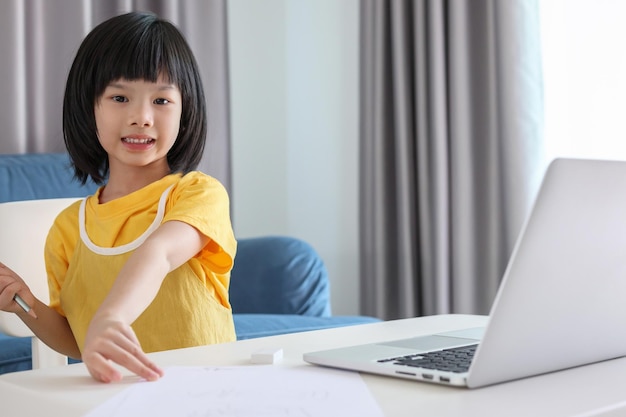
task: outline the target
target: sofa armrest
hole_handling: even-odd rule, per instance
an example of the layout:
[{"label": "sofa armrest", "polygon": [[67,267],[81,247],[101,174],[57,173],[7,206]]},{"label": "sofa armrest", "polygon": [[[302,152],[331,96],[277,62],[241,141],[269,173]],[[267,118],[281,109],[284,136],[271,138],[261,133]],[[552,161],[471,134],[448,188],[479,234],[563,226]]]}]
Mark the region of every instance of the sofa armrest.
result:
[{"label": "sofa armrest", "polygon": [[329,279],[325,265],[319,256],[309,244],[293,237],[277,236],[265,236],[255,238],[239,239],[237,252],[231,276],[230,299],[234,313],[286,314],[325,317],[331,316]]}]

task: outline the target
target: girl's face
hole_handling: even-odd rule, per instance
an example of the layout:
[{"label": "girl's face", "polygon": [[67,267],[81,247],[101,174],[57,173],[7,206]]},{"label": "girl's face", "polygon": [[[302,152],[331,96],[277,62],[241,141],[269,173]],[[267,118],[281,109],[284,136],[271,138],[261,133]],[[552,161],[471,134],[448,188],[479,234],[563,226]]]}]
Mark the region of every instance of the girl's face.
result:
[{"label": "girl's face", "polygon": [[95,107],[95,118],[99,141],[107,153],[109,160],[109,168],[111,173],[150,166],[152,168],[163,169],[163,175],[170,172],[166,156],[174,144],[178,134],[182,110],[182,96],[177,86],[169,84],[160,76],[156,83],[142,80],[131,81],[122,79],[111,82],[97,101]]}]

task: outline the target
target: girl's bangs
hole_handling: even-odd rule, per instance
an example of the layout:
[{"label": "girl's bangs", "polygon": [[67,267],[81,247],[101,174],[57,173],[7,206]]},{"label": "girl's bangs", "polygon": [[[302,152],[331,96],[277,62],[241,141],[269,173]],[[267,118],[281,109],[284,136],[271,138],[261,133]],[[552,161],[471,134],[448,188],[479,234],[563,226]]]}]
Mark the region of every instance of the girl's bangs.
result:
[{"label": "girl's bangs", "polygon": [[145,80],[151,82],[156,82],[160,75],[168,83],[174,84],[181,88],[181,82],[183,78],[182,69],[185,67],[181,64],[182,58],[175,46],[164,42],[164,36],[155,33],[147,36],[143,36],[138,40],[127,40],[124,45],[118,45],[115,51],[111,51],[110,59],[104,59],[103,65],[97,67],[101,73],[95,78],[102,83],[98,96],[109,83],[117,79],[136,80]]}]

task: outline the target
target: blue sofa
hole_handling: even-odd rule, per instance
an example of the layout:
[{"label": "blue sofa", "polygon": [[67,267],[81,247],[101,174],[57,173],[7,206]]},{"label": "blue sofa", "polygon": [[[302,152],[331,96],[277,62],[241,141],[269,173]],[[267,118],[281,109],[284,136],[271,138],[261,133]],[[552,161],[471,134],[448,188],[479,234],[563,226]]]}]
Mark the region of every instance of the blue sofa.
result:
[{"label": "blue sofa", "polygon": [[[233,310],[237,340],[379,321],[378,319],[364,316],[332,316],[330,305],[330,291],[327,271],[322,261],[311,246],[301,240],[284,236],[266,236],[254,238],[238,239],[238,249],[231,277],[230,298]],[[18,155],[0,155],[0,203],[23,200],[68,197],[82,197],[93,193],[96,188],[95,184],[82,185],[73,179],[73,174],[66,154],[22,154]],[[31,369],[31,347],[29,338],[16,338],[0,333],[0,373]],[[3,259],[0,252],[0,260],[10,265],[11,259]]]}]

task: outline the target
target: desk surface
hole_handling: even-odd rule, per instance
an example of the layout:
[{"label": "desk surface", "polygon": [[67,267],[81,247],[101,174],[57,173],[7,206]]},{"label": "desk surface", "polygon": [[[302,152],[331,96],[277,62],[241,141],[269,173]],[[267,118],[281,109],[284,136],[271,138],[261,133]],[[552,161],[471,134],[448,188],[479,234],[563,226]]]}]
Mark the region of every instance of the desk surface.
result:
[{"label": "desk surface", "polygon": [[[626,357],[596,364],[474,390],[441,386],[380,376],[362,374],[363,379],[386,416],[509,416],[595,416],[610,417],[626,415],[626,391],[623,380],[626,370]],[[231,343],[155,353],[150,355],[162,366],[186,366],[190,365],[217,366],[251,365],[251,353],[266,347],[283,347],[284,359],[277,366],[291,367],[312,366],[301,361],[304,352],[362,343],[380,341],[430,333],[484,325],[488,317],[467,315],[441,315],[393,321],[247,340]],[[18,416],[22,417],[47,415],[80,416],[132,384],[138,379],[128,374],[121,383],[107,384],[96,383],[89,375],[83,364],[0,375],[0,405],[3,416]]]}]

